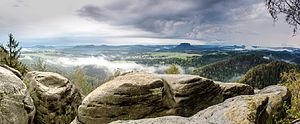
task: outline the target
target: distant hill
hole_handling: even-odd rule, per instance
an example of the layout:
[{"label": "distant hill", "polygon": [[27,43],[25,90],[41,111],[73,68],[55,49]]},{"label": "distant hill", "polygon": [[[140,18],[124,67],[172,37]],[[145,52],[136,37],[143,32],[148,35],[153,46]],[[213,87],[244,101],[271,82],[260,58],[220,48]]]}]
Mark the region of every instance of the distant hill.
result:
[{"label": "distant hill", "polygon": [[295,57],[297,58],[294,58],[290,61],[293,63],[300,64],[300,57]]},{"label": "distant hill", "polygon": [[48,46],[40,45],[36,45],[32,47],[34,48],[38,48],[43,49],[48,48],[46,49],[51,48],[56,48],[53,46]]},{"label": "distant hill", "polygon": [[93,48],[94,49],[99,47],[95,45],[79,45],[72,47],[75,49],[86,49]]},{"label": "distant hill", "polygon": [[193,46],[189,43],[180,43],[179,45],[174,48],[174,49],[179,50],[192,50],[197,48]]},{"label": "distant hill", "polygon": [[260,89],[270,85],[273,85],[281,82],[280,74],[284,72],[288,72],[289,70],[296,69],[296,65],[291,64],[284,62],[271,62],[273,63],[266,64],[262,64],[255,67],[249,70],[246,74],[239,82],[242,83],[248,84],[252,86]]},{"label": "distant hill", "polygon": [[271,61],[266,59],[265,60],[262,56],[250,55],[243,55],[234,57],[224,60],[220,61],[210,64],[204,66],[196,69],[193,72],[193,74],[197,75],[211,79],[224,82],[229,82],[236,81],[247,72],[250,68],[255,67],[255,66],[261,64],[268,63]]}]

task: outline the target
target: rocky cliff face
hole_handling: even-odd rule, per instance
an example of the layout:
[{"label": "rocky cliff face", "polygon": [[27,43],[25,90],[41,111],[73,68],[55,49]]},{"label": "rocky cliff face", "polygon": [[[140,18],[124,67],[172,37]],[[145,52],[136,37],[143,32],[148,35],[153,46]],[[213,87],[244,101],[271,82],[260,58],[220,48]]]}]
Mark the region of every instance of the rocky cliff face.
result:
[{"label": "rocky cliff face", "polygon": [[0,123],[3,124],[29,124],[33,123],[33,121],[35,113],[35,107],[33,103],[32,99],[29,94],[27,88],[21,79],[12,72],[9,70],[15,70],[8,67],[2,68],[4,67],[0,67]]},{"label": "rocky cliff face", "polygon": [[112,121],[119,120],[137,119],[170,115],[190,116],[208,107],[219,103],[230,97],[238,95],[253,94],[253,90],[250,86],[242,84],[221,85],[213,82],[213,81],[197,76],[191,75],[159,75],[144,73],[130,73],[125,75],[117,77],[117,78],[102,85],[87,96],[83,101],[78,110],[77,122],[90,124],[97,123],[108,123]]},{"label": "rocky cliff face", "polygon": [[24,80],[28,83],[30,95],[32,97],[37,110],[34,122],[38,124],[59,124],[70,123],[75,117],[77,113],[77,109],[81,101],[81,96],[77,88],[75,88],[75,85],[71,83],[68,79],[58,74],[50,72],[40,72],[34,71],[26,74],[26,75]]}]

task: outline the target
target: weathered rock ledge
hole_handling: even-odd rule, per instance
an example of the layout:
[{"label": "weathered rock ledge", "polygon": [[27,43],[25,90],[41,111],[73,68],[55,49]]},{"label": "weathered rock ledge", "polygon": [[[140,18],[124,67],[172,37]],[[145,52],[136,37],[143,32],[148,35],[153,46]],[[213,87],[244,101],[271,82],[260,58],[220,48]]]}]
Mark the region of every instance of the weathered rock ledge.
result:
[{"label": "weathered rock ledge", "polygon": [[287,88],[282,86],[270,86],[263,89],[258,94],[252,95],[243,95],[234,97],[226,100],[222,103],[209,107],[199,112],[193,116],[188,118],[177,116],[168,116],[156,118],[143,119],[139,120],[116,121],[111,123],[112,124],[157,124],[161,123],[166,124],[207,124],[205,123],[214,124],[263,124],[272,123],[272,118],[275,116],[282,116],[282,109],[283,111],[282,105],[284,101],[290,101],[291,95]]},{"label": "weathered rock ledge", "polygon": [[85,98],[79,108],[77,118],[73,123],[97,124],[102,123],[107,123],[118,120],[140,119],[143,118],[160,117],[170,115],[176,115],[188,117],[194,115],[199,111],[216,104],[223,102],[225,99],[239,95],[249,95],[254,93],[253,89],[249,86],[244,84],[235,84],[237,83],[228,84],[214,83],[213,81],[194,75],[160,75],[144,73],[131,73],[118,77],[102,85],[87,96]]}]

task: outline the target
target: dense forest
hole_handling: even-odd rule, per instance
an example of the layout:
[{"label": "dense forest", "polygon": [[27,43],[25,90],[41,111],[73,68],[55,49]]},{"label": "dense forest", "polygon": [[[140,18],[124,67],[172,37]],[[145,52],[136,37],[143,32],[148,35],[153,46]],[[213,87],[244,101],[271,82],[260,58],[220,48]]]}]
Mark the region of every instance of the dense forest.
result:
[{"label": "dense forest", "polygon": [[248,84],[256,88],[260,88],[260,89],[270,85],[275,85],[282,82],[281,78],[281,74],[285,72],[290,72],[288,71],[297,69],[296,65],[291,64],[284,62],[271,62],[273,63],[263,64],[259,65],[249,70],[246,74],[239,82]]},{"label": "dense forest", "polygon": [[265,59],[261,56],[255,55],[243,55],[241,56],[233,57],[225,60],[214,62],[216,63],[209,64],[202,67],[198,68],[193,71],[193,74],[198,75],[211,79],[224,82],[231,82],[236,81],[241,77],[251,68],[257,65],[267,63],[271,61],[267,59]]}]

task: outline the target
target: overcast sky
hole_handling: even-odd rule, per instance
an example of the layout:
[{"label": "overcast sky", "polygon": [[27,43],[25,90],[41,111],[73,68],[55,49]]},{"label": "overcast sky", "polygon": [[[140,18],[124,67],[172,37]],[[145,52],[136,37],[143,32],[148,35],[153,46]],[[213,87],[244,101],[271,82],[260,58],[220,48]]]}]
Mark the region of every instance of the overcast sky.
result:
[{"label": "overcast sky", "polygon": [[292,28],[287,25],[283,19],[275,23],[273,21],[266,9],[264,0],[0,0],[0,41],[7,41],[7,34],[11,32],[15,35],[16,39],[26,46],[39,45],[67,45],[90,44],[175,44],[182,42],[189,42],[193,44],[239,44],[269,46],[287,46],[300,47],[300,34],[293,36]]}]

